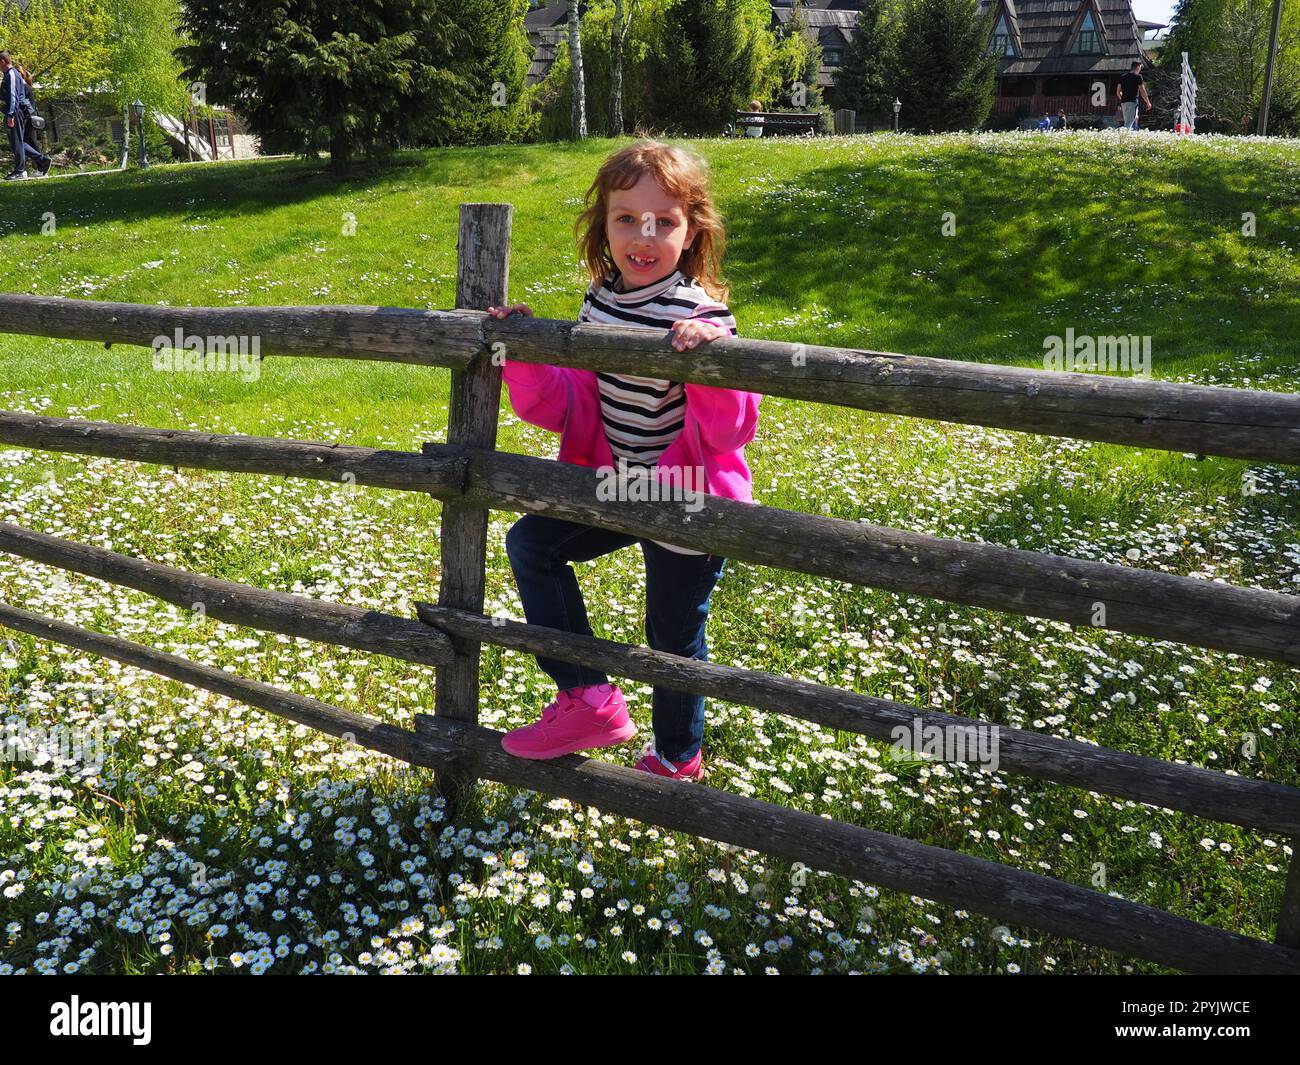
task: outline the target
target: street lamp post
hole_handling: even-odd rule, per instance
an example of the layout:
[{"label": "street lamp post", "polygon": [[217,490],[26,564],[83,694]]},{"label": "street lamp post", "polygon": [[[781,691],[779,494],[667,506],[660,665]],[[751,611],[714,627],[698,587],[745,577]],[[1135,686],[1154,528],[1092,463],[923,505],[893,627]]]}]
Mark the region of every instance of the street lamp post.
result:
[{"label": "street lamp post", "polygon": [[894,115],[894,132],[899,132],[899,116],[902,106],[901,102],[897,97],[893,103],[892,107]]},{"label": "street lamp post", "polygon": [[140,143],[140,165],[143,170],[149,168],[149,163],[147,157],[143,127],[143,118],[146,106],[137,98],[131,105],[131,109],[137,121]]}]

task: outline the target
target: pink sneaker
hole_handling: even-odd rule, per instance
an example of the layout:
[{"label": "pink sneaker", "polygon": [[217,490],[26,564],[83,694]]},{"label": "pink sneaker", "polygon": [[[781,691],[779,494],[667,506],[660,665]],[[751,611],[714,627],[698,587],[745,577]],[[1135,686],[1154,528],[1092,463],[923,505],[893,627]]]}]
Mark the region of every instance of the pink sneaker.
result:
[{"label": "pink sneaker", "polygon": [[634,769],[683,780],[699,781],[703,776],[702,752],[698,752],[689,761],[678,764],[669,761],[658,755],[652,745],[644,752],[642,758],[635,764]]},{"label": "pink sneaker", "polygon": [[526,759],[549,759],[587,749],[616,745],[631,739],[636,733],[636,728],[629,715],[623,693],[615,686],[602,685],[562,690],[555,700],[546,707],[538,721],[503,734],[502,748],[509,754]]}]

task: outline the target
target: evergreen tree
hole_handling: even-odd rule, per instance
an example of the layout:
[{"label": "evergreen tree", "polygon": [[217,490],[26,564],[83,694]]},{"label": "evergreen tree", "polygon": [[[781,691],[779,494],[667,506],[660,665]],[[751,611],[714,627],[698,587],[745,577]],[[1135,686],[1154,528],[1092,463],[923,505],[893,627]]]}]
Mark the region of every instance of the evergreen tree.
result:
[{"label": "evergreen tree", "polygon": [[978,128],[985,121],[992,107],[998,59],[988,54],[990,19],[978,11],[977,0],[913,0],[900,12],[895,69],[896,94],[903,104],[902,125],[919,133]]},{"label": "evergreen tree", "polygon": [[1172,18],[1172,24],[1160,53],[1159,64],[1162,68],[1178,72],[1181,68],[1181,52],[1187,51],[1194,70],[1216,45],[1226,0],[1178,0]]},{"label": "evergreen tree", "polygon": [[[435,111],[433,128],[416,134],[411,143],[424,145],[501,143],[526,139],[535,134],[539,118],[533,113],[531,92],[526,86],[526,76],[532,61],[533,50],[523,26],[529,0],[460,0],[454,10],[469,43],[455,55],[454,69],[470,86],[466,96],[452,107],[444,125],[439,112]],[[426,104],[419,100],[412,105],[418,109]]]},{"label": "evergreen tree", "polygon": [[846,108],[856,111],[860,120],[881,121],[890,114],[894,93],[889,74],[896,64],[894,28],[885,16],[884,0],[866,0],[857,19],[857,32],[846,52],[844,62],[828,95],[829,104],[835,109]]},{"label": "evergreen tree", "polygon": [[266,0],[233,6],[224,0],[182,0],[182,28],[192,42],[176,50],[186,65],[185,76],[206,82],[208,99],[234,107],[246,116],[252,129],[272,144],[308,156],[327,147],[333,168],[341,169],[358,153],[377,158],[399,144],[444,144],[467,133],[474,138],[489,130],[516,136],[528,121],[523,84],[529,57],[521,37],[527,0]]},{"label": "evergreen tree", "polygon": [[770,49],[770,4],[765,0],[676,0],[665,9],[649,67],[654,91],[648,105],[650,121],[657,127],[674,131],[717,134],[726,127],[737,109],[747,103],[757,88],[765,55]]}]

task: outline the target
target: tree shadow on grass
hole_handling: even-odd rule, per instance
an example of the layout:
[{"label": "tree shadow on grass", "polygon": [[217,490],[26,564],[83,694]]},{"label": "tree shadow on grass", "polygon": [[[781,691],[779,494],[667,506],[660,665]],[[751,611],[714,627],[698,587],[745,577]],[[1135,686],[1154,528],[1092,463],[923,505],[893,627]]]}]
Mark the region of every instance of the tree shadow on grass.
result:
[{"label": "tree shadow on grass", "polygon": [[[1277,349],[1293,334],[1298,302],[1272,255],[1300,230],[1300,206],[1285,192],[1297,184],[1292,167],[1281,157],[1105,155],[1091,163],[1082,153],[1007,156],[960,145],[929,152],[919,143],[913,155],[891,154],[797,172],[776,187],[748,187],[724,203],[737,304],[761,300],[793,309],[819,303],[849,327],[818,336],[816,326],[767,332],[768,337],[984,362],[1041,365],[1046,335],[1150,335],[1155,365],[1246,348]],[[1253,239],[1242,234],[1241,211],[1266,211],[1272,232]],[[1244,290],[1271,292],[1269,299],[1244,297]]]},{"label": "tree shadow on grass", "polygon": [[[552,160],[572,148],[559,144],[519,146],[501,145],[401,151],[382,164],[356,165],[340,176],[330,172],[325,159],[252,159],[202,165],[177,164],[80,177],[7,184],[0,196],[0,235],[17,228],[24,213],[52,211],[57,219],[97,224],[161,218],[204,219],[254,215],[349,194],[371,192],[381,196],[417,182],[422,186],[472,189],[500,185],[505,193],[497,198],[509,200],[508,190],[527,166],[540,164],[548,172],[553,171]],[[581,149],[587,151],[599,148],[594,144]]]}]

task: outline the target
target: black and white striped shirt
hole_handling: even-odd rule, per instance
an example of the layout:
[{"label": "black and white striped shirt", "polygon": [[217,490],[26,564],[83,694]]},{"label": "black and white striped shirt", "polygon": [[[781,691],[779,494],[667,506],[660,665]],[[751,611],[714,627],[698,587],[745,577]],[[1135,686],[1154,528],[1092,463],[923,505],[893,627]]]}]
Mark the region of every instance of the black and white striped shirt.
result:
[{"label": "black and white striped shirt", "polygon": [[[684,427],[686,404],[685,384],[668,380],[597,371],[603,424],[615,462],[624,461],[628,467],[652,468],[660,455],[677,439]],[[598,285],[590,285],[578,320],[584,322],[625,325],[669,330],[675,321],[692,318],[707,318],[735,332],[735,321],[726,305],[712,298],[696,280],[676,271],[657,282],[620,292],[613,286],[623,284],[618,267]],[[705,553],[657,541],[651,541],[675,553],[693,555]]]}]

